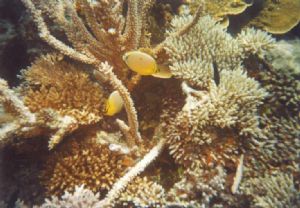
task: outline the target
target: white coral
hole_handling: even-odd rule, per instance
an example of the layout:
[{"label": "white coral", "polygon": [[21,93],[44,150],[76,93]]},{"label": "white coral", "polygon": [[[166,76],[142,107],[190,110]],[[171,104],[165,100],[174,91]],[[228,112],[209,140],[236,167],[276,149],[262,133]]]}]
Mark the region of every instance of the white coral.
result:
[{"label": "white coral", "polygon": [[90,190],[84,188],[84,184],[80,186],[76,186],[75,189],[74,193],[65,192],[65,194],[59,199],[60,198],[54,196],[50,199],[46,199],[45,203],[39,207],[42,208],[50,208],[48,207],[55,208],[63,208],[61,207],[68,208],[91,208],[95,207],[96,203],[99,201],[100,195],[99,193],[95,194]]}]

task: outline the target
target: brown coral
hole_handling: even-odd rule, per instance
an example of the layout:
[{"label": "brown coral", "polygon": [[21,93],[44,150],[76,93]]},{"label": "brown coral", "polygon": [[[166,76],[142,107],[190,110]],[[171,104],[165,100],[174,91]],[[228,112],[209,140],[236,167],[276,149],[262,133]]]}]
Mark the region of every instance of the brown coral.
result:
[{"label": "brown coral", "polygon": [[25,86],[22,90],[22,94],[24,98],[25,105],[33,112],[39,112],[49,108],[56,110],[61,116],[70,116],[76,119],[79,124],[90,124],[99,121],[102,117],[105,110],[104,102],[105,96],[100,86],[91,80],[88,73],[79,69],[77,65],[69,63],[60,56],[58,55],[47,55],[41,57],[33,63],[31,67],[24,71],[22,76],[25,80]]},{"label": "brown coral", "polygon": [[72,191],[76,185],[83,185],[96,193],[97,192],[105,193],[119,177],[123,174],[126,169],[126,164],[124,163],[125,157],[124,157],[116,152],[112,152],[107,145],[98,144],[91,139],[85,138],[79,138],[84,136],[82,135],[77,135],[77,136],[70,138],[49,156],[41,175],[41,180],[46,190],[47,195],[60,195],[65,191]]}]

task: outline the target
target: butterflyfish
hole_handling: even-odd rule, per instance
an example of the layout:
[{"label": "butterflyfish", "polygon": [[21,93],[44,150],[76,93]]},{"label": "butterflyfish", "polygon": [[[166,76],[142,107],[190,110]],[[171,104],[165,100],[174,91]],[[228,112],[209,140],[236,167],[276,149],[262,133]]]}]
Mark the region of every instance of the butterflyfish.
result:
[{"label": "butterflyfish", "polygon": [[157,64],[155,59],[150,55],[144,52],[140,51],[130,51],[132,52],[128,52],[123,55],[123,59],[124,61],[130,69],[141,75],[151,75],[155,77],[162,78],[170,78],[172,75],[168,67],[159,65]]},{"label": "butterflyfish", "polygon": [[105,114],[109,116],[113,116],[118,113],[122,110],[124,104],[123,100],[118,91],[113,91],[110,95],[106,102],[106,110]]}]

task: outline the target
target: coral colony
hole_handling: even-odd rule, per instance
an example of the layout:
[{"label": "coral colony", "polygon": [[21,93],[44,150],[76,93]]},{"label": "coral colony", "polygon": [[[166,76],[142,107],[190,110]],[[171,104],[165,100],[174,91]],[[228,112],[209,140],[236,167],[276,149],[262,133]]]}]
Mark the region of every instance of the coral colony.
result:
[{"label": "coral colony", "polygon": [[[299,185],[300,121],[299,115],[300,101],[300,40],[277,41],[268,33],[285,33],[299,23],[300,15],[292,9],[300,8],[300,1],[294,0],[289,19],[285,14],[291,1],[279,1],[276,13],[269,15],[276,1],[266,0],[262,11],[236,34],[228,33],[227,28],[230,23],[227,15],[237,15],[252,7],[252,1],[227,1],[186,1],[178,8],[178,12],[172,12],[169,4],[158,3],[154,0],[21,0],[34,24],[36,31],[44,44],[51,47],[50,52],[37,56],[33,62],[19,74],[21,84],[15,88],[10,88],[4,79],[0,79],[0,147],[3,154],[13,154],[16,159],[9,162],[1,161],[1,171],[8,173],[0,186],[6,192],[1,194],[1,207],[11,206],[22,207],[94,207],[264,207],[300,207]],[[272,19],[286,18],[284,23]]]}]

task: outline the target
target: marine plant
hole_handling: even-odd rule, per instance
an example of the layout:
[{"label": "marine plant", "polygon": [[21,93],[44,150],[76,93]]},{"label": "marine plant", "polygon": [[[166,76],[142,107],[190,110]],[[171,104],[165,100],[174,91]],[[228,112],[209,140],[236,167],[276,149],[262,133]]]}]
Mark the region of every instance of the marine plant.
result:
[{"label": "marine plant", "polygon": [[[272,103],[269,98],[272,86],[279,90],[275,94],[285,93],[272,78],[268,80],[264,73],[272,68],[272,60],[268,59],[278,44],[272,36],[261,30],[246,27],[237,35],[230,34],[221,22],[206,13],[211,8],[201,4],[193,14],[174,14],[168,28],[164,28],[165,32],[163,41],[155,39],[155,22],[150,21],[155,0],[109,0],[49,0],[22,0],[36,26],[40,38],[53,48],[53,52],[42,55],[20,74],[21,85],[11,90],[6,81],[0,78],[1,125],[0,134],[1,151],[11,146],[22,149],[27,140],[48,140],[48,152],[44,154],[43,163],[37,172],[46,202],[30,202],[42,207],[82,206],[97,207],[163,207],[167,206],[220,207],[243,207],[246,203],[260,206],[272,197],[273,192],[268,191],[269,183],[262,187],[256,187],[270,172],[279,173],[274,179],[276,183],[286,179],[285,187],[293,187],[292,192],[280,192],[285,200],[294,199],[297,191],[293,184],[300,169],[296,165],[299,155],[299,129],[296,105],[291,98],[293,116],[289,117],[285,114],[282,118],[266,110]],[[266,191],[267,196],[257,197],[256,189]],[[256,73],[256,64],[265,68]],[[16,204],[31,203],[18,200]],[[249,60],[255,60],[250,67]],[[273,111],[278,112],[276,106]],[[293,131],[289,131],[291,124]]]}]

